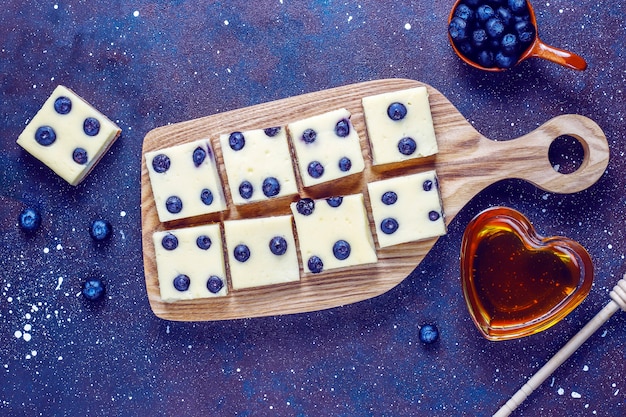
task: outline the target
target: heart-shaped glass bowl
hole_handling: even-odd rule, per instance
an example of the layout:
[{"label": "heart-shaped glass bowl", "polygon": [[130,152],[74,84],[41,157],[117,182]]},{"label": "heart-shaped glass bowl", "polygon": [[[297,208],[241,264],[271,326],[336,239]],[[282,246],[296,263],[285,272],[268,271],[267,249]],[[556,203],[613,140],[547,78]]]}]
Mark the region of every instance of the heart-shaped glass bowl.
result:
[{"label": "heart-shaped glass bowl", "polygon": [[525,216],[515,210],[504,207],[495,207],[481,212],[468,224],[463,237],[461,251],[461,273],[463,293],[472,319],[485,338],[496,341],[512,339],[535,334],[552,326],[562,319],[581,303],[590,291],[593,279],[593,264],[588,252],[579,243],[565,237],[543,237],[538,234]]}]

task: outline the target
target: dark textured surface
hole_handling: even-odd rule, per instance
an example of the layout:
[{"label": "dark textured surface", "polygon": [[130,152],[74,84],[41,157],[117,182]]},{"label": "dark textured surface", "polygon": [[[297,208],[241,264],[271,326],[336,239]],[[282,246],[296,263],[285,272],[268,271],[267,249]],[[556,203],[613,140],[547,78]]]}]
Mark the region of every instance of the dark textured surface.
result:
[{"label": "dark textured surface", "polygon": [[[502,74],[481,73],[461,63],[447,43],[446,20],[452,2],[231,1],[209,3],[179,0],[158,3],[143,1],[119,2],[5,2],[0,13],[0,165],[0,414],[9,416],[330,415],[342,416],[491,415],[534,372],[609,301],[608,292],[625,271],[624,116],[626,18],[622,2],[554,0],[534,4],[543,41],[581,53],[590,64],[586,72],[577,72],[534,59]],[[594,187],[574,195],[551,195],[519,181],[500,182],[481,193],[459,215],[420,266],[398,287],[375,299],[326,311],[289,316],[207,323],[176,323],[159,320],[150,310],[145,292],[141,251],[139,191],[141,143],[145,133],[158,126],[345,84],[390,77],[412,78],[429,84],[443,93],[487,137],[502,140],[522,135],[557,114],[574,113],[590,116],[605,130],[612,153],[608,171]],[[566,235],[587,247],[596,265],[596,281],[588,298],[566,319],[543,333],[515,341],[489,343],[473,326],[463,301],[459,279],[459,250],[463,229],[476,212],[493,205],[507,205],[523,212],[543,235]],[[122,127],[122,136],[80,187],[71,187],[15,145],[15,139],[58,83],[72,88]],[[626,415],[625,315],[619,312],[518,409],[516,416],[589,415],[612,416]],[[103,276],[108,292],[104,304],[92,305],[79,296],[81,282],[91,275]],[[37,206],[44,215],[41,229],[28,237],[17,228],[17,215],[24,205]],[[109,219],[115,232],[110,242],[96,246],[88,234],[89,222],[98,217]],[[442,338],[428,347],[419,342],[419,325],[435,322]]]}]

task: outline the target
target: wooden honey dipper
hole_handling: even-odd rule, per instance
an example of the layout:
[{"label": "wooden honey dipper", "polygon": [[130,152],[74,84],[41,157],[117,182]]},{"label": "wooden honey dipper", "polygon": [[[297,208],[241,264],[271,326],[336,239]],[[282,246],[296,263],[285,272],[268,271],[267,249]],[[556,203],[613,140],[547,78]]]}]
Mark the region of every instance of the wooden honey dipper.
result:
[{"label": "wooden honey dipper", "polygon": [[616,312],[621,309],[626,312],[626,273],[623,278],[619,280],[617,284],[610,293],[611,301],[593,318],[564,346],[538,371],[494,414],[494,417],[503,417],[508,416],[537,388],[596,331],[603,324]]}]

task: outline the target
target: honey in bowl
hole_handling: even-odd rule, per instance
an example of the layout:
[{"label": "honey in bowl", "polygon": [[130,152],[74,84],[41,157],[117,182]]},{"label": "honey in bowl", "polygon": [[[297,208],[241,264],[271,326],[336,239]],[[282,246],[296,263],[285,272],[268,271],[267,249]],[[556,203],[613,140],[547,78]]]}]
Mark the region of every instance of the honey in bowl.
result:
[{"label": "honey in bowl", "polygon": [[468,224],[463,237],[461,252],[461,273],[463,293],[472,319],[485,338],[496,341],[512,339],[534,334],[553,326],[581,303],[590,291],[593,279],[593,265],[589,254],[579,243],[565,237],[543,237],[538,234],[525,216],[515,210],[504,207],[496,207],[483,211]]}]

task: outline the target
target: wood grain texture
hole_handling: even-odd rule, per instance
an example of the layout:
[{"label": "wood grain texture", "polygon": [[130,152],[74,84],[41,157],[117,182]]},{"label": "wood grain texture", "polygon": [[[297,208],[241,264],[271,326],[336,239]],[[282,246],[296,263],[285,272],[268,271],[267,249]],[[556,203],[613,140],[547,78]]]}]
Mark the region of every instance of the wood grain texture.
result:
[{"label": "wood grain texture", "polygon": [[[565,115],[554,118],[522,137],[505,141],[492,141],[477,132],[444,96],[432,87],[417,81],[404,79],[384,79],[345,86],[253,106],[154,129],[147,134],[143,143],[141,181],[143,257],[148,298],[153,312],[160,318],[179,321],[209,321],[296,313],[325,309],[360,301],[382,294],[400,283],[419,264],[438,239],[409,243],[378,250],[378,264],[334,270],[315,275],[302,273],[300,282],[236,291],[229,289],[229,296],[169,303],[164,303],[160,297],[152,234],[156,231],[230,219],[265,216],[290,213],[288,201],[279,200],[270,204],[258,204],[242,209],[233,207],[222,214],[163,224],[159,222],[152,195],[144,153],[199,139],[209,139],[214,147],[222,178],[226,180],[218,137],[221,133],[282,125],[344,106],[352,113],[352,121],[360,136],[366,165],[364,173],[332,184],[301,191],[301,196],[320,197],[342,194],[366,192],[366,184],[372,181],[432,169],[437,171],[447,225],[478,192],[498,181],[510,178],[526,180],[544,190],[557,193],[573,193],[588,188],[600,178],[608,165],[609,151],[605,135],[597,124],[584,116]],[[364,96],[422,86],[427,86],[439,149],[438,155],[421,161],[383,168],[372,167],[361,100]],[[561,174],[554,170],[548,159],[548,150],[553,140],[562,135],[574,136],[582,143],[585,153],[582,165],[575,173]],[[228,200],[230,196],[226,185],[225,192]]]}]

